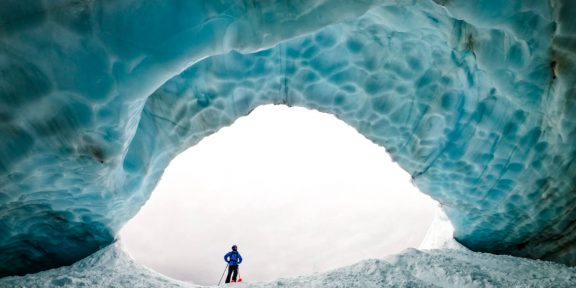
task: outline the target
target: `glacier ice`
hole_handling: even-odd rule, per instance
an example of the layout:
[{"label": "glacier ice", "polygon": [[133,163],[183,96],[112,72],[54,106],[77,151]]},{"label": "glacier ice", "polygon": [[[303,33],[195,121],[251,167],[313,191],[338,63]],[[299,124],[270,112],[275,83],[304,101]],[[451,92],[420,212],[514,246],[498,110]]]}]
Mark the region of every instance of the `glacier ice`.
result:
[{"label": "glacier ice", "polygon": [[471,249],[576,264],[576,195],[573,191],[576,168],[576,101],[575,92],[576,2],[565,0],[536,1],[392,0],[243,1],[237,0],[205,1],[124,0],[120,1],[8,1],[0,2],[0,218],[0,276],[22,274],[70,264],[112,243],[118,230],[133,216],[148,198],[167,164],[179,153],[262,104],[300,106],[335,115],[381,146],[409,173],[420,190],[439,201],[455,227],[454,238]]}]

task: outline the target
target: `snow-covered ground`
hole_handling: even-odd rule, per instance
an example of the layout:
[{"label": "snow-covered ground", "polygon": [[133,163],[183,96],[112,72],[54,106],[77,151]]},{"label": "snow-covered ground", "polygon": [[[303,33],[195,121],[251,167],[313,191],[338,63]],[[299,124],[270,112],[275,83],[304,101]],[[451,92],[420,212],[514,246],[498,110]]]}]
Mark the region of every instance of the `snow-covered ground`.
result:
[{"label": "snow-covered ground", "polygon": [[[420,248],[442,247],[437,249],[408,249],[399,254],[380,259],[366,260],[351,266],[324,273],[288,279],[282,279],[265,283],[249,283],[249,275],[242,275],[246,282],[233,284],[236,288],[307,287],[345,287],[349,288],[394,287],[576,287],[576,268],[550,262],[526,259],[515,257],[472,252],[464,248],[449,237],[452,228],[443,214],[439,214]],[[122,248],[120,242],[105,248],[89,257],[69,266],[20,277],[7,277],[0,280],[0,288],[20,287],[134,287],[188,287],[192,288],[205,287],[170,279],[135,262]]]},{"label": "snow-covered ground", "polygon": [[[362,288],[379,287],[576,287],[576,269],[555,263],[513,257],[471,252],[464,250],[443,249],[427,250],[408,249],[399,254],[376,260],[366,260],[351,266],[342,268],[326,273],[287,279],[281,279],[266,283],[249,283],[249,275],[244,275],[245,283],[229,284],[239,288],[248,287],[268,288],[275,287],[354,287]],[[204,287],[167,278],[136,263],[123,251],[119,244],[114,244],[71,266],[46,271],[21,277],[9,277],[0,279],[0,287],[128,287]]]}]

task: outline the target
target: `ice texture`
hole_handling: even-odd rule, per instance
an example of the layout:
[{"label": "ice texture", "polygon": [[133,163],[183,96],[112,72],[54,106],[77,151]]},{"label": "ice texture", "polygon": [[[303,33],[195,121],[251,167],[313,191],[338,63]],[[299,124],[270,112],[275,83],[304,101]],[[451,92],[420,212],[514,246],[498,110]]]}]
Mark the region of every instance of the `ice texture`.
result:
[{"label": "ice texture", "polygon": [[171,158],[264,103],[300,106],[335,115],[384,148],[409,173],[420,190],[440,202],[454,226],[456,239],[470,249],[576,264],[576,160],[576,63],[576,2],[568,0],[514,0],[504,1],[434,0],[363,0],[267,1],[213,0],[32,1],[0,1],[0,206],[0,276],[29,273],[73,263],[111,243],[119,230],[147,200]]}]

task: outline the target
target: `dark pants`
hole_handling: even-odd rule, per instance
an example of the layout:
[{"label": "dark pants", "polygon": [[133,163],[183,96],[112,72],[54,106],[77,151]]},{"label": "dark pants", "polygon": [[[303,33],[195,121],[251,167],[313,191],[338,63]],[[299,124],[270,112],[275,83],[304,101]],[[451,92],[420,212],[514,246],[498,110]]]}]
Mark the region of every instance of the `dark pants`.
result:
[{"label": "dark pants", "polygon": [[228,268],[228,272],[225,283],[230,283],[230,280],[232,274],[232,279],[235,283],[236,282],[238,271],[238,265],[234,265],[236,266],[229,266]]}]

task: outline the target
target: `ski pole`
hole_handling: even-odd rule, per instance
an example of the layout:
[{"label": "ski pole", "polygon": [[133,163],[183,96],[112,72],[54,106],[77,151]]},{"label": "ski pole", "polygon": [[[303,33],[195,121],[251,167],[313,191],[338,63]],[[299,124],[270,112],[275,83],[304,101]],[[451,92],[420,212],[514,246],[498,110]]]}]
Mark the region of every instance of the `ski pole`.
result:
[{"label": "ski pole", "polygon": [[219,281],[218,286],[220,285],[221,281],[222,280],[225,273],[227,269],[229,264],[227,262],[227,264],[223,273]]}]

